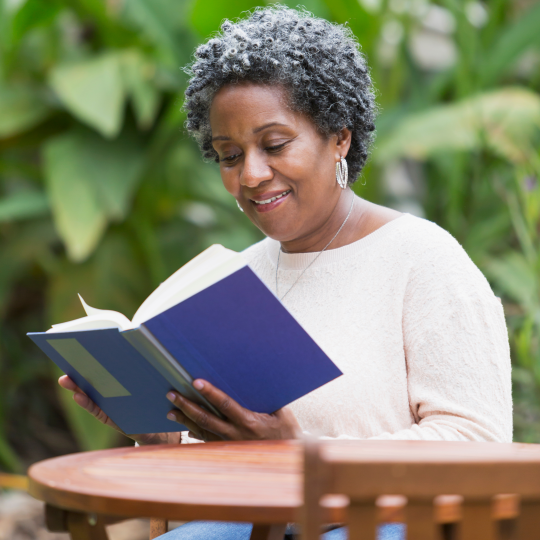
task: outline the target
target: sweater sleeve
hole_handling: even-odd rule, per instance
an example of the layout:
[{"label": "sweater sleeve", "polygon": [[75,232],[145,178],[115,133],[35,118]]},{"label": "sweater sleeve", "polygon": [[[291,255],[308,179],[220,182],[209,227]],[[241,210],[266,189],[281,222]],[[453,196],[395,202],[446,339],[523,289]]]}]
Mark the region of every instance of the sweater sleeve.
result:
[{"label": "sweater sleeve", "polygon": [[454,238],[433,224],[433,234],[422,241],[422,249],[414,250],[415,257],[410,269],[404,297],[402,323],[410,408],[415,422],[410,428],[373,437],[378,439],[512,442],[512,428],[511,365],[507,331],[501,302],[494,295],[486,279]]}]

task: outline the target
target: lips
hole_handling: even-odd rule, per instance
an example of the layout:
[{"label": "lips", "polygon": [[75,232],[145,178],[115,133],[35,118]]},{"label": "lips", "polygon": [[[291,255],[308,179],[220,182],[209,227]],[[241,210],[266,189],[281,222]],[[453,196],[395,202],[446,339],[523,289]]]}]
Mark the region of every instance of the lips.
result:
[{"label": "lips", "polygon": [[288,196],[291,192],[290,188],[289,190],[272,192],[264,193],[258,196],[249,199],[254,206],[257,212],[267,212],[274,209],[285,201]]}]

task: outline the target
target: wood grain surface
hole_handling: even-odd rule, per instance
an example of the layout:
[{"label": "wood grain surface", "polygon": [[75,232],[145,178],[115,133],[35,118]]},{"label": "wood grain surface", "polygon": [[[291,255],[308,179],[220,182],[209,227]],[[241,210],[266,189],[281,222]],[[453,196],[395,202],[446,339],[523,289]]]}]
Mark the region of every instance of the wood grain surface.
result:
[{"label": "wood grain surface", "polygon": [[[305,540],[318,540],[324,521],[318,503],[324,495],[340,493],[351,498],[348,510],[349,537],[354,540],[375,540],[377,536],[377,504],[394,510],[394,518],[406,524],[408,540],[427,540],[458,535],[461,540],[497,540],[515,538],[514,532],[519,531],[521,540],[538,540],[540,527],[540,445],[444,442],[396,441],[365,441],[330,443],[311,438],[304,442],[304,505],[299,514],[299,523]],[[386,494],[399,493],[391,501]],[[380,499],[385,495],[385,505]]]},{"label": "wood grain surface", "polygon": [[[148,517],[182,521],[201,519],[244,521],[268,525],[295,521],[302,501],[302,483],[303,463],[301,443],[291,441],[265,441],[261,442],[228,442],[124,448],[75,454],[47,460],[32,466],[29,472],[29,492],[35,497],[57,507],[71,510],[129,517]],[[539,462],[540,447],[532,445],[481,443],[437,443],[415,441],[333,441],[323,444],[324,457],[340,459],[350,456],[353,461],[360,456],[373,463],[390,462],[395,464],[397,475],[410,463],[444,462],[448,464],[465,461],[477,463],[487,460],[498,462],[519,459],[523,463]],[[405,499],[398,495],[378,498],[378,521],[395,521],[403,520]],[[436,521],[451,522],[459,520],[461,513],[461,499],[457,496],[441,496],[435,503]],[[348,499],[337,494],[324,497],[324,522],[345,522]],[[515,515],[517,502],[515,496],[505,496],[495,502],[494,513],[498,519]]]},{"label": "wood grain surface", "polygon": [[[57,507],[96,513],[181,520],[207,519],[245,521],[267,524],[288,522],[294,520],[294,513],[301,500],[301,487],[300,483],[302,452],[299,443],[285,441],[269,442],[229,442],[125,448],[75,454],[47,460],[32,466],[29,472],[29,492],[35,497]],[[332,521],[342,517],[341,507],[330,509],[328,518]]]}]

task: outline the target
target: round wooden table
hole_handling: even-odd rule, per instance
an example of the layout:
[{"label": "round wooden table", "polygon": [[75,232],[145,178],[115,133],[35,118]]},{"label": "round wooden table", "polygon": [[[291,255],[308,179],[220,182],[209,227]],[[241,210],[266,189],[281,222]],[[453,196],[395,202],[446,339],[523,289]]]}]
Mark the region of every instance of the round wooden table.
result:
[{"label": "round wooden table", "polygon": [[[180,521],[203,520],[234,521],[255,523],[251,539],[283,538],[284,524],[296,521],[302,501],[303,477],[303,450],[300,441],[245,441],[119,448],[74,454],[42,461],[29,469],[29,494],[47,503],[47,526],[54,531],[69,531],[74,540],[106,540],[104,525],[115,520],[144,517]],[[348,499],[334,494],[323,499],[324,523],[344,523]],[[394,522],[403,520],[404,498],[393,496],[379,501],[379,522]],[[450,523],[460,518],[460,498],[455,496],[442,496],[436,506],[436,520],[441,523]],[[508,519],[515,515],[515,497],[505,497],[496,504],[495,511],[499,519]]]},{"label": "round wooden table", "polygon": [[[294,521],[296,508],[301,504],[301,445],[290,441],[272,441],[268,442],[225,442],[120,448],[74,454],[46,460],[32,466],[29,471],[29,491],[31,495],[54,506],[66,509],[129,517],[155,517],[181,521],[208,519],[262,523],[285,523]],[[343,517],[338,513],[333,517]]]},{"label": "round wooden table", "polygon": [[[50,530],[69,530],[74,538],[87,538],[88,534],[74,532],[66,522],[71,518],[65,514],[55,515],[55,509],[90,515],[95,514],[94,522],[103,515],[127,518],[144,517],[179,521],[206,520],[240,521],[269,526],[294,522],[302,499],[302,444],[292,441],[246,441],[119,448],[74,454],[43,461],[32,466],[29,471],[29,493],[36,498],[46,502],[48,506],[48,525]],[[328,522],[342,522],[347,501],[342,497],[330,497],[326,505]],[[256,533],[266,529],[254,527],[254,536],[269,537]]]}]

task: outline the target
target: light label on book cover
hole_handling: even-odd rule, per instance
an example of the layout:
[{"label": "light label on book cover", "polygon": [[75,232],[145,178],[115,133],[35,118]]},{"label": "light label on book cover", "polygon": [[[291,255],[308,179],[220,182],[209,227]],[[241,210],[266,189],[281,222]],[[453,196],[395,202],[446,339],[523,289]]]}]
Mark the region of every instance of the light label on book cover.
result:
[{"label": "light label on book cover", "polygon": [[47,341],[65,360],[105,398],[120,397],[131,396],[130,392],[106,369],[74,338],[66,339],[52,339]]}]

